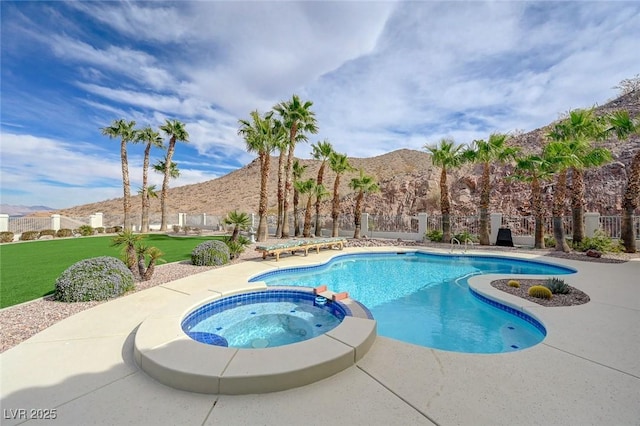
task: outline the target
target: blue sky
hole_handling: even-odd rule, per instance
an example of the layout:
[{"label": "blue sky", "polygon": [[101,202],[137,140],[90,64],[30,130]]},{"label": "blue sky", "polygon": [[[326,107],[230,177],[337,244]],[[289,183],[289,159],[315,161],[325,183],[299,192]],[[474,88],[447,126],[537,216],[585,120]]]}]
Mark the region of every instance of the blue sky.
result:
[{"label": "blue sky", "polygon": [[[402,148],[418,149],[448,136],[463,144],[495,132],[530,131],[551,121],[570,109],[605,103],[616,95],[615,85],[640,73],[640,2],[362,2],[281,2],[277,1],[227,2],[79,2],[1,1],[1,202],[6,204],[47,205],[58,209],[122,196],[119,142],[101,135],[100,129],[119,117],[156,127],[171,117],[185,122],[191,143],[179,145],[174,158],[183,174],[172,186],[195,183],[219,177],[250,162],[255,157],[244,150],[244,141],[237,136],[238,118],[248,118],[251,110],[266,111],[295,93],[313,102],[321,133],[310,136],[310,143],[327,138],[337,150],[358,158],[372,156]],[[130,169],[134,191],[141,183],[142,146],[129,145]],[[308,159],[311,144],[301,144],[295,153]],[[152,151],[152,162],[162,157],[163,151]],[[160,184],[160,176],[152,174],[153,183]]]}]

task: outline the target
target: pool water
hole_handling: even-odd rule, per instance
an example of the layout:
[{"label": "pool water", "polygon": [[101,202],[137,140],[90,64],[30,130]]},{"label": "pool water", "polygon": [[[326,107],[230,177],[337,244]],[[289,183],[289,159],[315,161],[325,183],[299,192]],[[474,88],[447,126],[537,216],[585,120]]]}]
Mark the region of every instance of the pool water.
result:
[{"label": "pool water", "polygon": [[241,294],[210,303],[189,314],[182,324],[183,329],[192,339],[208,344],[241,348],[251,348],[255,349],[280,346],[303,341],[324,334],[340,324],[345,315],[344,310],[338,305],[317,305],[314,294],[298,291],[267,291]]},{"label": "pool water", "polygon": [[347,291],[351,297],[368,307],[378,323],[378,334],[384,336],[423,346],[445,350],[472,353],[494,353],[515,351],[535,345],[544,339],[546,332],[543,326],[534,319],[525,315],[518,316],[483,301],[469,289],[467,280],[470,276],[489,273],[512,274],[539,274],[552,276],[576,272],[571,269],[545,263],[499,257],[460,255],[439,255],[409,252],[411,253],[357,254],[338,256],[325,265],[274,271],[252,278],[251,281],[265,281],[269,286],[286,285],[314,287],[325,284],[335,292]]}]

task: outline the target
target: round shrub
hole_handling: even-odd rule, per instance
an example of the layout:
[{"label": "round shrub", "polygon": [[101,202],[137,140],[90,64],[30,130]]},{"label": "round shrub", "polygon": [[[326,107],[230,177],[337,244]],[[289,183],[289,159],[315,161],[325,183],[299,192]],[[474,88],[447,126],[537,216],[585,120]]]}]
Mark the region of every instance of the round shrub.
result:
[{"label": "round shrub", "polygon": [[59,230],[56,233],[56,237],[62,238],[63,237],[69,237],[73,236],[73,233],[71,229],[64,228]]},{"label": "round shrub", "polygon": [[39,237],[40,233],[39,231],[24,231],[20,236],[19,240],[22,241],[26,241],[35,240]]},{"label": "round shrub", "polygon": [[9,231],[3,231],[5,232],[0,232],[0,242],[3,243],[13,242],[14,237],[14,233]]},{"label": "round shrub", "polygon": [[60,275],[56,281],[55,299],[64,302],[78,302],[96,300],[104,300],[119,296],[135,287],[133,274],[122,261],[114,257],[103,256],[80,261],[72,265]]},{"label": "round shrub", "polygon": [[520,285],[519,281],[515,280],[509,280],[507,284],[509,287],[518,288],[520,287]]},{"label": "round shrub", "polygon": [[192,265],[201,266],[213,266],[222,265],[228,263],[230,258],[230,254],[228,246],[224,242],[216,240],[210,240],[202,243],[195,247],[191,254]]},{"label": "round shrub", "polygon": [[94,228],[89,225],[82,225],[78,228],[78,232],[83,236],[90,236],[95,234],[95,232]]},{"label": "round shrub", "polygon": [[552,297],[552,292],[547,287],[540,285],[537,285],[530,287],[528,292],[529,296],[546,299],[551,299]]},{"label": "round shrub", "polygon": [[96,228],[95,229],[96,233],[100,234],[105,233],[105,228],[103,227],[98,227]]},{"label": "round shrub", "polygon": [[49,229],[45,230],[41,230],[39,233],[39,237],[48,236],[50,236],[55,237],[56,233],[56,231],[52,229]]}]

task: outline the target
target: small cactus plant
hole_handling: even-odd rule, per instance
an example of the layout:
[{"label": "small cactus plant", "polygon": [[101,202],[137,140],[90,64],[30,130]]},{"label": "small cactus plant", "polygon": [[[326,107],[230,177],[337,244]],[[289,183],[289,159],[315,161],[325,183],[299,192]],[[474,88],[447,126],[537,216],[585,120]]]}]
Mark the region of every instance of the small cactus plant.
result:
[{"label": "small cactus plant", "polygon": [[515,280],[509,280],[507,284],[509,287],[518,288],[520,287],[520,285],[519,281]]},{"label": "small cactus plant", "polygon": [[552,293],[550,289],[542,285],[535,285],[531,287],[530,287],[528,291],[529,296],[546,299],[551,299],[552,297]]},{"label": "small cactus plant", "polygon": [[562,279],[557,278],[553,277],[546,280],[546,281],[543,285],[549,289],[553,294],[567,294],[570,292],[570,288],[568,284]]}]

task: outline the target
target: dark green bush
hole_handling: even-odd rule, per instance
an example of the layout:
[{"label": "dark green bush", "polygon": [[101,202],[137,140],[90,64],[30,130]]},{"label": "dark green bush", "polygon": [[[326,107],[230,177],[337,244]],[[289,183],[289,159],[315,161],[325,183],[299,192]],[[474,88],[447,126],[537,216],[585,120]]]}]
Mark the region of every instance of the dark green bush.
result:
[{"label": "dark green bush", "polygon": [[462,233],[455,234],[454,238],[456,238],[462,245],[466,242],[476,242],[476,237],[470,233],[471,232],[464,230],[466,231],[460,232]]},{"label": "dark green bush", "polygon": [[544,237],[544,241],[545,247],[555,247],[556,243],[555,238],[552,236],[547,235],[545,236]]},{"label": "dark green bush", "polygon": [[4,243],[13,242],[14,236],[15,236],[13,232],[5,231],[4,232],[0,232],[0,243]]},{"label": "dark green bush", "polygon": [[100,234],[105,233],[105,228],[103,227],[96,227],[95,229],[96,233]]},{"label": "dark green bush", "polygon": [[104,300],[119,296],[130,290],[134,289],[134,278],[132,273],[123,262],[116,258],[107,256],[81,260],[64,271],[56,281],[56,287],[54,296],[56,300],[66,302],[78,302],[96,300]]},{"label": "dark green bush", "polygon": [[553,294],[567,294],[571,291],[570,285],[566,284],[564,280],[553,277],[546,280],[546,281],[543,285],[549,289]]},{"label": "dark green bush", "polygon": [[597,250],[603,253],[610,252],[620,252],[623,248],[619,240],[614,240],[598,229],[595,233],[593,237],[585,237],[580,244],[576,244],[575,248],[580,251],[585,252],[591,249]]},{"label": "dark green bush", "polygon": [[49,229],[45,230],[41,230],[39,233],[39,237],[47,236],[51,236],[55,237],[56,235],[56,231],[52,229]]},{"label": "dark green bush", "polygon": [[58,238],[65,237],[69,237],[73,236],[73,231],[70,229],[68,229],[64,228],[66,229],[61,229],[56,232],[56,237],[60,237]]},{"label": "dark green bush", "polygon": [[40,235],[40,231],[26,231],[21,234],[19,240],[24,241],[36,240],[39,236]]},{"label": "dark green bush", "polygon": [[89,236],[94,235],[95,231],[94,232],[94,228],[89,225],[82,225],[78,228],[78,232],[83,236]]},{"label": "dark green bush", "polygon": [[429,240],[433,242],[442,242],[443,240],[443,232],[440,230],[434,230],[426,232],[426,235]]},{"label": "dark green bush", "polygon": [[202,243],[195,247],[191,255],[192,264],[199,266],[207,266],[222,265],[228,263],[230,259],[230,254],[229,249],[224,242],[216,240],[210,240]]}]

